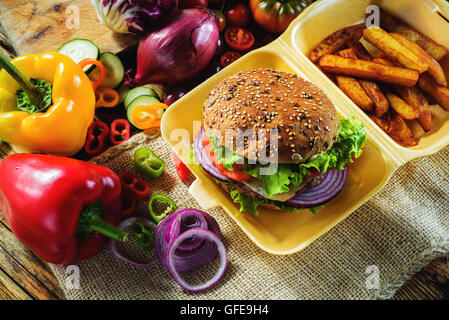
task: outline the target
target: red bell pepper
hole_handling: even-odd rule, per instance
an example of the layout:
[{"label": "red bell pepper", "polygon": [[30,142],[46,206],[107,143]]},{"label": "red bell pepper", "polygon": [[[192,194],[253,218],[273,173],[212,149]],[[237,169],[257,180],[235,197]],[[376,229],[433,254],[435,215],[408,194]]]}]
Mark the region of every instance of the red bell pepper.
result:
[{"label": "red bell pepper", "polygon": [[93,157],[98,155],[102,152],[107,148],[107,141],[109,137],[109,128],[105,122],[99,121],[95,121],[90,125],[88,129],[86,142],[84,147],[86,155]]},{"label": "red bell pepper", "polygon": [[126,217],[129,216],[134,213],[135,210],[137,205],[137,200],[133,197],[125,193],[122,193],[122,217]]},{"label": "red bell pepper", "polygon": [[138,201],[145,201],[149,199],[150,193],[150,187],[148,183],[129,172],[125,171],[118,175],[122,186],[123,194],[127,195],[132,198]]},{"label": "red bell pepper", "polygon": [[27,247],[44,260],[54,264],[69,264],[90,258],[100,252],[103,248],[107,239],[104,235],[120,241],[125,241],[127,237],[125,232],[115,227],[120,222],[121,212],[121,185],[118,176],[107,168],[75,159],[47,155],[27,154],[16,154],[8,157],[0,163],[0,207],[15,236]]},{"label": "red bell pepper", "polygon": [[131,133],[130,123],[125,119],[116,119],[111,123],[110,134],[110,141],[113,146],[117,145],[129,140]]}]

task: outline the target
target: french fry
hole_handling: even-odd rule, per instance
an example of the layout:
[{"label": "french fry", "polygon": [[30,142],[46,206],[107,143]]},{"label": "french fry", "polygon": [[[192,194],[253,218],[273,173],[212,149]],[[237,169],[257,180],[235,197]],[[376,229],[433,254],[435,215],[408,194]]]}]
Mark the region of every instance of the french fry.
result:
[{"label": "french fry", "polygon": [[348,46],[352,49],[358,58],[368,61],[371,61],[373,57],[370,54],[359,40],[356,39],[352,39],[352,40],[348,42]]},{"label": "french fry", "polygon": [[[373,111],[373,102],[362,87],[358,80],[352,77],[345,76],[339,75],[334,76],[338,85],[343,92],[357,105],[362,109],[368,112]],[[351,48],[344,50],[338,51],[338,55],[345,57],[351,58],[354,54]]]},{"label": "french fry", "polygon": [[349,49],[346,49],[338,51],[338,55],[345,58],[352,59],[358,59],[358,58],[355,53],[353,49],[351,48],[347,48]]},{"label": "french fry", "polygon": [[430,107],[428,101],[424,95],[419,88],[415,87],[409,88],[396,86],[395,89],[398,94],[406,103],[414,108],[419,111],[419,117],[416,119],[423,129],[426,132],[431,130],[431,114]]},{"label": "french fry", "polygon": [[388,66],[396,67],[397,65],[392,61],[387,58],[382,57],[378,57],[380,56],[382,56],[383,55],[378,55],[379,56],[377,57],[372,60],[372,62],[385,65]]},{"label": "french fry", "polygon": [[377,84],[374,82],[366,80],[359,80],[360,84],[365,91],[368,96],[370,97],[373,102],[375,106],[375,111],[376,115],[380,117],[381,116],[387,112],[389,108],[389,103],[385,96]]},{"label": "french fry", "polygon": [[427,71],[435,80],[438,84],[443,86],[447,86],[446,76],[440,64],[431,56],[425,51],[416,43],[411,40],[406,36],[402,34],[396,33],[391,33],[390,35],[420,58],[427,63],[429,67]]},{"label": "french fry", "polygon": [[[390,57],[384,52],[380,50],[377,53],[376,58],[378,58],[386,60],[393,62],[391,57]],[[398,63],[394,64],[397,65],[397,64]]]},{"label": "french fry", "polygon": [[416,70],[420,73],[424,72],[428,69],[429,65],[419,57],[386,32],[386,31],[376,26],[372,26],[363,30],[363,36],[366,40],[385,53],[396,60],[402,65],[407,68]]},{"label": "french fry", "polygon": [[413,41],[415,42],[436,60],[439,61],[445,57],[449,53],[448,49],[426,36],[419,32],[409,27],[399,20],[386,13],[383,11],[381,11],[381,27],[385,29],[390,32],[400,33],[405,35]]},{"label": "french fry", "polygon": [[446,87],[438,85],[435,81],[430,75],[426,74],[421,74],[418,81],[418,85],[423,91],[434,99],[444,110],[449,111],[449,89]]},{"label": "french fry", "polygon": [[[394,86],[395,90],[402,99],[408,104],[414,108],[419,112],[418,122],[425,131],[431,130],[431,113],[429,104],[426,98],[422,92],[416,86],[410,88],[398,86]],[[382,64],[392,66],[396,64],[388,60],[383,59],[379,58],[375,58],[372,60]]]},{"label": "french fry", "polygon": [[409,87],[413,87],[417,82],[419,74],[416,70],[413,70],[404,68],[392,67],[368,61],[357,59],[350,59],[328,54],[321,58],[319,62],[319,65],[324,71],[334,73],[371,80],[376,80],[388,83]]},{"label": "french fry", "polygon": [[387,91],[384,93],[388,101],[390,106],[404,119],[408,120],[412,120],[418,118],[420,114],[418,108],[415,108],[407,103],[395,94],[389,91]]},{"label": "french fry", "polygon": [[336,78],[337,83],[341,90],[357,105],[362,109],[368,112],[373,111],[373,102],[366,93],[359,82],[354,78],[345,76],[338,75]]},{"label": "french fry", "polygon": [[323,40],[313,49],[309,55],[309,57],[313,63],[317,63],[324,55],[333,53],[337,51],[346,46],[350,39],[361,39],[362,31],[365,26],[362,22],[361,24],[349,26],[341,29],[335,32],[327,37]]},{"label": "french fry", "polygon": [[390,122],[388,118],[375,116],[376,115],[369,115],[370,118],[384,131],[388,134],[390,130]]},{"label": "french fry", "polygon": [[390,119],[390,125],[389,132],[388,134],[396,140],[408,146],[414,146],[418,144],[418,143],[414,137],[412,132],[408,126],[404,119],[403,119],[397,114],[393,114]]},{"label": "french fry", "polygon": [[405,145],[410,146],[414,146],[418,144],[406,122],[399,116],[395,113],[391,114],[388,114],[382,117],[378,117],[376,116],[370,115],[370,118],[384,131],[395,140]]},{"label": "french fry", "polygon": [[[361,86],[364,90],[367,95],[371,100],[374,103],[376,115],[380,117],[387,112],[389,107],[389,103],[377,84],[372,81],[360,79],[359,82]],[[347,58],[355,59],[359,58],[356,51],[360,54],[368,58],[367,53],[369,55],[365,48],[361,45],[359,41],[357,41],[362,47],[355,50],[351,48],[344,50],[339,51],[340,55]],[[370,61],[372,56],[369,56]],[[357,44],[353,45],[357,47]]]}]

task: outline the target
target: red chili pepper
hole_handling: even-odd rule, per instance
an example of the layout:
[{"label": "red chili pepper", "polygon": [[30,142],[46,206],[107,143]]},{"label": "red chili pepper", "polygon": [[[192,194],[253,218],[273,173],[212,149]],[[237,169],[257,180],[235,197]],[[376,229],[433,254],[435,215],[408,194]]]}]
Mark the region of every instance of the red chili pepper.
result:
[{"label": "red chili pepper", "polygon": [[87,139],[84,148],[87,155],[92,157],[98,155],[106,149],[107,145],[107,141],[109,137],[109,127],[104,122],[100,121],[94,121],[90,126],[87,133]]},{"label": "red chili pepper", "polygon": [[131,197],[125,193],[123,193],[122,196],[122,216],[125,217],[130,215],[135,211],[137,203],[136,199],[133,197]]},{"label": "red chili pepper", "polygon": [[115,227],[119,223],[121,216],[121,187],[119,178],[110,169],[90,163],[70,158],[47,155],[33,154],[16,154],[8,157],[0,163],[0,207],[2,212],[16,237],[38,256],[48,262],[55,264],[69,264],[89,258],[100,252],[103,248],[107,239],[104,235],[120,241],[126,240],[126,233]]},{"label": "red chili pepper", "polygon": [[117,145],[128,140],[130,137],[130,123],[125,119],[115,119],[111,124],[110,137],[110,141],[113,145]]},{"label": "red chili pepper", "polygon": [[183,181],[190,175],[190,171],[188,168],[177,155],[176,153],[173,153],[173,157],[174,163],[176,167],[178,175],[178,176],[182,182]]},{"label": "red chili pepper", "polygon": [[150,191],[150,187],[148,183],[129,172],[121,172],[119,176],[122,186],[123,192],[127,194],[128,196],[133,198],[139,201],[145,201],[149,199]]}]

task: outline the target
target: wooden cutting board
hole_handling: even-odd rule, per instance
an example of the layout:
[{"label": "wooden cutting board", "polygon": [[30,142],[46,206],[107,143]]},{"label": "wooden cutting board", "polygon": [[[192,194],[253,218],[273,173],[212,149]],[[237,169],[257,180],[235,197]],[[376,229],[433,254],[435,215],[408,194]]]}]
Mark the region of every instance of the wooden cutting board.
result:
[{"label": "wooden cutting board", "polygon": [[64,43],[74,38],[85,38],[91,40],[98,45],[101,51],[110,51],[116,53],[137,43],[137,37],[130,35],[120,35],[113,32],[100,23],[90,0],[48,0],[44,1],[38,0],[0,0],[0,23],[4,33],[18,54],[39,53],[56,50]]}]

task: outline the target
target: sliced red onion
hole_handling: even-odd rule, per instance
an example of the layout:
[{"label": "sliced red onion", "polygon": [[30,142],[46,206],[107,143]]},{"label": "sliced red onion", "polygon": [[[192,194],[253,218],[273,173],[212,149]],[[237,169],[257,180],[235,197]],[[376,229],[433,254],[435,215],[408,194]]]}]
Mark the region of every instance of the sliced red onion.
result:
[{"label": "sliced red onion", "polygon": [[344,170],[329,170],[323,175],[323,179],[321,183],[305,191],[298,194],[294,197],[288,200],[286,203],[292,206],[299,208],[309,208],[319,206],[329,201],[337,195],[343,188],[347,178],[348,172],[347,166],[345,166]]},{"label": "sliced red onion", "polygon": [[204,170],[217,179],[224,181],[229,181],[229,178],[226,177],[221,174],[218,170],[212,163],[206,153],[203,146],[202,142],[203,134],[205,134],[203,129],[202,126],[194,142],[194,148],[195,154],[199,162],[199,163]]},{"label": "sliced red onion", "polygon": [[[168,253],[167,255],[169,244],[178,238],[174,237],[171,237],[168,242],[166,238],[167,229],[174,219],[188,212],[193,216],[197,215],[202,217],[206,220],[207,224],[206,226],[200,226],[194,229],[210,230],[213,233],[222,241],[223,237],[218,224],[215,219],[208,214],[200,210],[187,208],[179,210],[168,216],[157,225],[155,233],[155,249],[157,257],[160,263],[168,269]],[[194,251],[184,252],[189,250],[179,250],[179,245],[175,256],[173,257],[177,272],[182,273],[192,271],[212,261],[217,256],[217,248],[213,242],[201,240],[202,244]],[[178,235],[178,237],[191,229],[190,229]],[[172,236],[176,232],[170,232]],[[197,220],[202,221],[199,216]],[[182,230],[185,226],[179,228]]]},{"label": "sliced red onion", "polygon": [[[139,267],[148,267],[154,264],[158,260],[153,260],[148,263],[142,264],[143,263],[138,263],[127,258],[119,252],[118,247],[118,241],[111,239],[110,244],[111,249],[114,255],[119,259],[134,266]],[[152,231],[156,231],[156,224],[149,219],[146,219],[138,217],[131,217],[121,222],[118,227],[119,229],[124,230],[128,228],[135,222],[141,222]]]},{"label": "sliced red onion", "polygon": [[[181,287],[189,291],[194,292],[202,291],[208,289],[220,280],[227,269],[228,263],[226,250],[223,241],[223,236],[216,220],[211,216],[205,212],[195,209],[186,208],[177,211],[168,216],[156,226],[151,220],[137,217],[133,217],[125,220],[118,227],[123,230],[130,227],[134,222],[139,221],[154,231],[154,247],[157,259],[145,264],[138,263],[127,258],[120,253],[117,246],[118,242],[114,240],[110,242],[112,252],[118,259],[138,267],[148,267],[158,261],[171,272],[174,278]],[[218,253],[220,256],[220,263],[217,271],[213,278],[202,284],[198,285],[190,285],[181,278],[180,274],[194,270],[209,263],[214,260]]]},{"label": "sliced red onion", "polygon": [[[180,286],[188,291],[195,292],[203,291],[211,287],[221,279],[227,269],[228,263],[226,250],[224,245],[220,238],[214,233],[208,230],[200,228],[194,228],[186,231],[169,244],[167,257],[168,269]],[[220,262],[219,267],[215,275],[211,279],[204,283],[199,285],[191,285],[187,283],[181,278],[180,273],[177,267],[178,256],[176,252],[182,242],[193,237],[201,238],[207,242],[215,243],[217,251],[220,255]]]},{"label": "sliced red onion", "polygon": [[[184,211],[178,215],[175,219],[172,219],[167,228],[165,234],[165,238],[168,244],[170,239],[178,237],[182,233],[190,229],[194,228],[198,228],[207,229],[207,222],[203,215],[197,214],[192,211]],[[194,238],[188,239],[178,246],[178,251],[184,253],[188,253],[196,250],[202,245],[203,241],[202,239],[196,237],[192,237]]]}]

